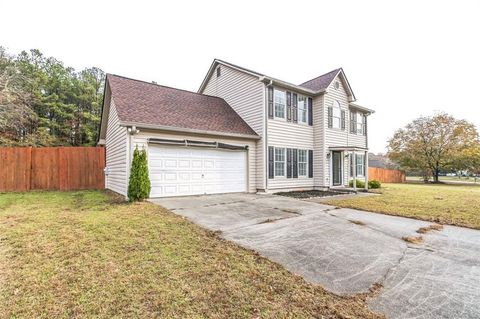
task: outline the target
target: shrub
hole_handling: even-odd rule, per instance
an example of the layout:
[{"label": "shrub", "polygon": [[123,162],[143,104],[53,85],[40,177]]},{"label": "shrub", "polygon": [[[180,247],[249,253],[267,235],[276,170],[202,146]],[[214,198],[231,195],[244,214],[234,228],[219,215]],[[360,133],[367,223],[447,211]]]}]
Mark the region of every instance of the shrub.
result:
[{"label": "shrub", "polygon": [[377,180],[370,180],[368,183],[369,188],[372,189],[377,189],[381,187],[381,183]]},{"label": "shrub", "polygon": [[127,194],[129,201],[142,201],[149,197],[151,186],[148,173],[148,167],[146,151],[144,150],[139,151],[136,147],[133,154],[133,157],[129,179],[128,192]]},{"label": "shrub", "polygon": [[[356,182],[356,187],[359,188],[363,188],[365,187],[365,183],[362,181],[357,179]],[[349,183],[349,187],[353,187],[353,180],[350,180]]]}]

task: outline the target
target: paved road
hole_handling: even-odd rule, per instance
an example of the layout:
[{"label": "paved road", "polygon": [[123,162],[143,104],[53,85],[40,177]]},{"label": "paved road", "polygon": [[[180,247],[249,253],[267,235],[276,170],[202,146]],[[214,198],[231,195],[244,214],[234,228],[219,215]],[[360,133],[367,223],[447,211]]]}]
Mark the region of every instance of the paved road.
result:
[{"label": "paved road", "polygon": [[[401,237],[417,235],[416,230],[430,224],[423,221],[346,209],[341,209],[312,202],[271,195],[233,194],[160,199],[153,201],[209,229],[222,231],[222,236],[243,246],[257,251],[264,256],[281,264],[294,273],[301,275],[309,282],[321,285],[334,293],[348,295],[368,291],[376,283],[382,284],[383,288],[378,296],[369,301],[370,308],[375,311],[385,313],[388,318],[480,318],[480,231],[448,226],[441,231],[433,231],[423,236],[424,242],[419,245],[409,245]],[[355,224],[351,221],[361,221],[364,225]]]}]

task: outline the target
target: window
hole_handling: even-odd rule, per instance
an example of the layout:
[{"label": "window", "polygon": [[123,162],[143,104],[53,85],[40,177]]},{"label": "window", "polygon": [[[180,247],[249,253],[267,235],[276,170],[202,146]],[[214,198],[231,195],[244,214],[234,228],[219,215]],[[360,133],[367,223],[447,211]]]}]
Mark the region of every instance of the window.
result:
[{"label": "window", "polygon": [[363,177],[365,173],[365,155],[363,154],[355,154],[356,158],[356,176],[359,177]]},{"label": "window", "polygon": [[286,93],[282,91],[274,90],[274,111],[275,117],[281,118],[285,118],[286,95]]},{"label": "window", "polygon": [[341,128],[342,118],[342,114],[339,102],[335,100],[333,103],[332,110],[332,128],[336,128],[340,129]]},{"label": "window", "polygon": [[298,150],[298,175],[301,176],[307,176],[308,167],[308,161],[307,150]]},{"label": "window", "polygon": [[297,103],[298,111],[298,121],[302,123],[307,123],[308,116],[307,115],[308,110],[307,101],[307,97],[299,95],[298,96],[298,105]]},{"label": "window", "polygon": [[357,129],[356,133],[359,134],[364,134],[365,126],[365,116],[361,113],[357,113],[356,120],[357,121],[356,128]]},{"label": "window", "polygon": [[283,148],[275,148],[274,151],[274,168],[275,176],[285,176],[285,149]]}]

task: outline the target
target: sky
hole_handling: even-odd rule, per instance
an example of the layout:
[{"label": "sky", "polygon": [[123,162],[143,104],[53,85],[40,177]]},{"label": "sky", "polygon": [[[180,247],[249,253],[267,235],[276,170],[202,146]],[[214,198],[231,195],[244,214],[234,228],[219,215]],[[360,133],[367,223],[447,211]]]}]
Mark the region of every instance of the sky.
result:
[{"label": "sky", "polygon": [[10,53],[36,48],[48,56],[53,56],[78,70],[95,65],[107,72],[188,90],[197,91],[214,58],[219,58],[291,83],[298,84],[339,67],[343,67],[359,104],[377,111],[369,120],[369,147],[372,152],[385,152],[388,139],[393,135],[394,131],[420,116],[442,111],[474,123],[480,130],[480,107],[478,99],[480,84],[480,1],[459,0],[455,1],[368,1],[307,1],[303,0],[289,1],[214,1],[210,0],[194,1],[100,1],[49,1],[0,0],[0,46],[5,46]]}]

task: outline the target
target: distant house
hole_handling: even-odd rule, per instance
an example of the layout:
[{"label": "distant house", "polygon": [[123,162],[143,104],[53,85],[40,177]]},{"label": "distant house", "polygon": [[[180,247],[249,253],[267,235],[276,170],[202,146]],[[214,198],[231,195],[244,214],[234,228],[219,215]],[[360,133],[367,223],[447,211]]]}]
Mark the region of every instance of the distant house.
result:
[{"label": "distant house", "polygon": [[368,180],[368,140],[367,117],[374,112],[355,103],[355,97],[343,70],[337,69],[299,85],[280,80],[221,60],[214,60],[197,93],[190,92],[109,74],[107,77],[99,144],[105,144],[108,173],[105,186],[125,196],[132,153],[135,147],[144,148],[148,153],[150,178],[152,183],[151,197],[176,196],[236,192],[273,192],[287,190],[304,190],[348,187],[349,181],[353,179]]},{"label": "distant house", "polygon": [[369,164],[368,162],[369,167],[373,167],[389,169],[398,169],[399,165],[393,162],[389,159],[387,155],[381,154],[379,154],[369,153]]}]

